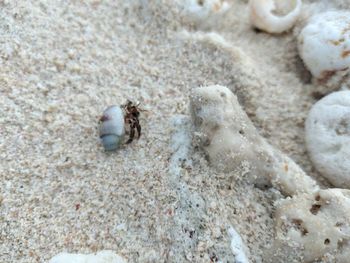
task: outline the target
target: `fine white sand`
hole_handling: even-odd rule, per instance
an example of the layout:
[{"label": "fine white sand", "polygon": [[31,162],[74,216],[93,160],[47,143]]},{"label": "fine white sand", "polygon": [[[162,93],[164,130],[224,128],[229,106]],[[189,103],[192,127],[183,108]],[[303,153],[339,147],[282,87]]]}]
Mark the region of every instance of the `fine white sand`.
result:
[{"label": "fine white sand", "polygon": [[[245,109],[262,135],[273,145],[287,154],[323,186],[330,185],[315,172],[307,155],[304,140],[304,122],[310,108],[326,91],[313,84],[297,53],[296,36],[309,14],[332,8],[350,8],[349,0],[321,1],[304,0],[303,14],[294,30],[280,35],[270,35],[253,30],[248,19],[247,0],[232,0],[232,7],[226,14],[198,25],[189,25],[174,0],[159,0],[21,1],[0,1],[0,262],[46,262],[59,252],[90,253],[102,250],[112,250],[131,262],[234,262],[228,228],[232,225],[239,234],[248,250],[250,262],[261,262],[262,251],[273,241],[273,202],[282,195],[275,189],[260,190],[246,183],[243,174],[229,174],[219,173],[209,167],[203,152],[191,145],[191,126],[188,114],[189,90],[194,87],[217,84],[226,86],[236,93]],[[128,99],[141,102],[140,107],[146,110],[140,118],[143,131],[141,138],[113,153],[105,153],[98,139],[98,118],[108,105],[124,103]],[[239,50],[249,63],[237,65],[237,58],[231,47]],[[226,41],[226,46],[216,42],[204,32],[214,32]]]}]

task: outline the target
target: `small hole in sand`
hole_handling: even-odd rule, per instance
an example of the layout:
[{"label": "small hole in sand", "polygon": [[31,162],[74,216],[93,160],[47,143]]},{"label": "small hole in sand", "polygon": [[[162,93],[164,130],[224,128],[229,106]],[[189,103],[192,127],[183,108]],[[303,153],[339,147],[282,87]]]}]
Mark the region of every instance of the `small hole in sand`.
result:
[{"label": "small hole in sand", "polygon": [[330,244],[330,240],[328,238],[326,239],[325,239],[324,243],[325,245],[329,245]]},{"label": "small hole in sand", "polygon": [[226,97],[226,94],[223,92],[221,92],[220,95],[223,99],[224,98]]},{"label": "small hole in sand", "polygon": [[197,1],[198,5],[203,6],[204,4],[204,0],[199,0]]},{"label": "small hole in sand", "polygon": [[316,201],[320,201],[321,198],[320,195],[316,195],[315,199]]},{"label": "small hole in sand", "polygon": [[321,205],[316,204],[312,205],[311,209],[310,210],[310,211],[313,215],[317,215],[321,207]]},{"label": "small hole in sand", "polygon": [[243,130],[239,130],[239,134],[244,135],[244,131]]}]

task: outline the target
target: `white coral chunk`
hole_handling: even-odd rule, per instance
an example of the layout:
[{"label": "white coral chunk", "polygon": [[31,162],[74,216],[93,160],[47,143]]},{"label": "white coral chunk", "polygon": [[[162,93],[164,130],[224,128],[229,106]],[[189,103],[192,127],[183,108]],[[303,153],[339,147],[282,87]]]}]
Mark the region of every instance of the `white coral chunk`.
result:
[{"label": "white coral chunk", "polygon": [[338,91],[330,94],[323,98],[314,105],[310,111],[305,125],[306,131],[306,143],[308,151],[317,170],[335,186],[343,188],[350,188],[350,91]]},{"label": "white coral chunk", "polygon": [[319,82],[324,83],[330,82],[338,88],[349,79],[350,69],[350,11],[329,11],[313,16],[308,23],[300,33],[298,43],[300,55],[305,64],[312,74]]},{"label": "white coral chunk", "polygon": [[200,145],[209,156],[210,163],[220,171],[229,172],[238,171],[239,174],[245,174],[247,181],[252,182],[260,186],[271,183],[287,195],[292,195],[298,192],[311,192],[318,189],[318,187],[313,179],[306,175],[300,167],[289,158],[266,142],[259,134],[250,120],[239,104],[236,96],[228,89],[222,86],[210,86],[193,89],[191,96],[191,108],[192,118],[195,128],[195,137]]},{"label": "white coral chunk", "polygon": [[322,258],[326,255],[331,257],[335,260],[331,262],[345,263],[349,263],[350,253],[350,191],[341,189],[327,189],[308,194],[302,194],[280,201],[277,206],[275,217],[276,239],[271,248],[267,249],[264,258],[264,262],[272,263],[301,262],[309,263]]}]

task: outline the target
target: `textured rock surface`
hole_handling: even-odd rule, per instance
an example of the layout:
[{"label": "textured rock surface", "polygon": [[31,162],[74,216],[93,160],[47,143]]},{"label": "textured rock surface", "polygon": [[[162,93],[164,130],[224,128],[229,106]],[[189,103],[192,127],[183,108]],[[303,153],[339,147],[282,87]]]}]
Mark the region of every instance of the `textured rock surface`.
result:
[{"label": "textured rock surface", "polygon": [[276,239],[272,247],[268,249],[264,258],[264,262],[278,263],[293,262],[303,262],[308,263],[316,260],[327,259],[331,262],[345,263],[349,262],[350,252],[350,191],[339,189],[327,189],[308,194],[302,194],[289,199],[282,200],[278,203],[275,215],[276,225]]},{"label": "textured rock surface", "polygon": [[311,109],[305,124],[306,143],[310,155],[316,169],[336,187],[346,188],[350,188],[350,91],[338,91],[330,94],[318,101]]},{"label": "textured rock surface", "polygon": [[350,87],[350,11],[340,11],[330,11],[314,15],[308,22],[307,24],[300,34],[298,41],[300,55],[307,67],[320,84],[325,84],[334,88],[332,89],[339,90],[342,86],[342,85]]},{"label": "textured rock surface", "polygon": [[191,95],[191,113],[195,129],[195,138],[208,155],[211,164],[219,170],[225,172],[231,172],[235,171],[244,175],[246,181],[257,184],[260,188],[270,183],[270,182],[286,194],[291,195],[301,192],[311,192],[319,188],[315,181],[304,173],[302,169],[289,158],[274,148],[263,139],[259,134],[248,117],[239,104],[236,96],[228,89],[222,86],[208,86],[194,89]]}]

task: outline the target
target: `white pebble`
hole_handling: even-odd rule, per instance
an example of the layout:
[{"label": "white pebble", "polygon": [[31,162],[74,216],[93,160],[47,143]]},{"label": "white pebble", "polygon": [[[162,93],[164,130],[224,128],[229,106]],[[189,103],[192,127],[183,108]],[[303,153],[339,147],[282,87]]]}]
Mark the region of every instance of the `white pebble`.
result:
[{"label": "white pebble", "polygon": [[185,0],[181,3],[183,7],[186,14],[190,17],[195,20],[200,20],[205,19],[211,16],[215,16],[216,15],[225,13],[230,7],[231,6],[227,1],[221,0]]},{"label": "white pebble", "polygon": [[309,113],[305,126],[306,130],[306,144],[312,160],[317,170],[335,186],[343,188],[350,188],[350,91],[338,91],[330,94],[319,101],[314,105]]},{"label": "white pebble", "polygon": [[326,84],[332,79],[332,83],[335,83],[339,89],[342,83],[346,81],[346,74],[349,74],[350,70],[350,11],[330,11],[313,16],[300,34],[298,43],[300,55],[308,69],[309,69],[314,77],[320,82]]},{"label": "white pebble", "polygon": [[234,253],[235,261],[237,263],[249,263],[249,261],[246,255],[246,251],[247,249],[244,244],[241,238],[241,237],[236,230],[232,227],[231,226],[228,230],[228,232],[231,238],[231,248],[233,255]]}]

